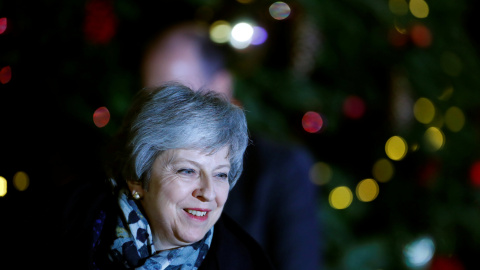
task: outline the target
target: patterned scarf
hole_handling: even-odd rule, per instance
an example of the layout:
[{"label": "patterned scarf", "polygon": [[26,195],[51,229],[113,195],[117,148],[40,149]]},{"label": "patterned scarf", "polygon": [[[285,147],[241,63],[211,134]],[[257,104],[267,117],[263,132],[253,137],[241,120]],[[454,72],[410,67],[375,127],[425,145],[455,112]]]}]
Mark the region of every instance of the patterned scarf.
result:
[{"label": "patterned scarf", "polygon": [[156,253],[152,237],[151,229],[146,219],[134,201],[129,198],[128,190],[122,190],[119,194],[118,202],[122,211],[123,216],[118,217],[116,232],[116,237],[111,247],[109,258],[111,261],[120,262],[127,268],[143,269],[168,270],[176,269],[180,270],[194,270],[199,267],[206,255],[211,243],[213,232],[213,226],[207,233],[203,239],[190,245],[171,250],[167,250]]}]

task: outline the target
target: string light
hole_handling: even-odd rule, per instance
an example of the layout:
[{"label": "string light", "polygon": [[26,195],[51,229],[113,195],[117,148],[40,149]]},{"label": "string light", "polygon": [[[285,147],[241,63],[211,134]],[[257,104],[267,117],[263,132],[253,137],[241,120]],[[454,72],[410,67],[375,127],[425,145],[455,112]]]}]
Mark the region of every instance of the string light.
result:
[{"label": "string light", "polygon": [[332,176],[332,170],[330,166],[326,163],[322,162],[316,162],[310,169],[309,173],[310,179],[314,184],[319,185],[323,185],[329,182]]},{"label": "string light", "polygon": [[216,21],[211,25],[209,30],[210,38],[213,42],[218,43],[225,43],[229,41],[230,39],[231,28],[230,24],[226,21],[222,20],[217,20],[219,21]]},{"label": "string light", "polygon": [[0,71],[0,81],[3,85],[4,84],[8,83],[11,79],[12,74],[10,66],[5,66],[7,67],[3,67]]},{"label": "string light", "polygon": [[363,180],[359,182],[356,188],[356,193],[357,197],[360,201],[367,202],[373,201],[378,195],[379,193],[379,187],[376,181],[373,179],[368,178]]},{"label": "string light", "polygon": [[376,161],[373,166],[372,171],[373,176],[377,181],[382,182],[386,182],[390,180],[394,174],[394,167],[392,163],[387,159],[383,158]]},{"label": "string light", "polygon": [[20,171],[16,173],[13,178],[13,184],[16,189],[20,191],[25,191],[29,186],[30,182],[29,177],[25,172],[21,171]]},{"label": "string light", "polygon": [[254,31],[253,27],[249,23],[243,22],[239,22],[241,23],[238,23],[232,28],[230,36],[230,43],[234,48],[239,49],[243,49],[249,46],[251,43]]},{"label": "string light", "polygon": [[428,99],[422,97],[417,100],[414,105],[413,109],[415,118],[421,123],[425,124],[429,124],[434,118],[435,114],[435,107],[432,102]]},{"label": "string light", "polygon": [[320,131],[322,129],[323,125],[323,120],[320,114],[316,112],[310,111],[306,113],[305,114],[302,119],[302,125],[305,131],[309,132],[310,133],[316,133]]},{"label": "string light", "polygon": [[3,34],[7,28],[7,18],[3,17],[4,18],[0,18],[0,34]]},{"label": "string light", "polygon": [[424,135],[425,140],[428,148],[433,151],[436,151],[442,148],[445,142],[445,137],[442,131],[438,128],[434,127],[429,127],[426,131]]},{"label": "string light", "polygon": [[445,123],[448,129],[449,129],[453,132],[457,132],[461,130],[463,127],[465,123],[465,117],[461,109],[457,107],[453,106],[448,109],[445,114]]},{"label": "string light", "polygon": [[277,20],[283,20],[287,18],[290,15],[291,11],[289,5],[284,2],[281,2],[280,1],[273,3],[269,8],[269,12],[272,17]]},{"label": "string light", "polygon": [[110,114],[107,108],[105,107],[100,107],[94,112],[93,117],[94,124],[98,127],[101,128],[107,125],[110,119]]},{"label": "string light", "polygon": [[340,186],[332,190],[329,195],[329,203],[333,208],[338,209],[344,209],[348,207],[349,207],[352,202],[353,198],[352,192],[348,187],[344,186]]},{"label": "string light", "polygon": [[0,176],[0,197],[2,197],[6,195],[7,191],[7,181],[4,177]]},{"label": "string light", "polygon": [[408,146],[406,142],[402,137],[398,136],[393,136],[387,140],[385,147],[385,151],[388,157],[393,160],[398,161],[404,158],[407,153]]},{"label": "string light", "polygon": [[417,18],[425,18],[428,16],[429,12],[429,7],[427,3],[423,0],[410,0],[409,5],[410,12]]},{"label": "string light", "polygon": [[435,245],[433,241],[430,237],[421,237],[406,245],[403,251],[405,262],[407,266],[413,269],[421,269],[429,263],[433,257],[435,249]]}]

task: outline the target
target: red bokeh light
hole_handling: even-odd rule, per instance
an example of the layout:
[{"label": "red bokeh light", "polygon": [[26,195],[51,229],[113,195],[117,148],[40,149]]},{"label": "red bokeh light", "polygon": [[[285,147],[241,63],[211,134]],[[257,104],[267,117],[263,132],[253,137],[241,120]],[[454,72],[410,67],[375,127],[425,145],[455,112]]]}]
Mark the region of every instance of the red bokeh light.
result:
[{"label": "red bokeh light", "polygon": [[4,16],[4,18],[0,18],[0,34],[3,34],[5,31],[7,27],[7,20]]},{"label": "red bokeh light", "polygon": [[410,34],[412,42],[418,47],[422,48],[426,48],[430,46],[432,42],[432,35],[429,29],[425,26],[421,24],[417,24],[413,25],[410,31]]},{"label": "red bokeh light", "polygon": [[470,171],[470,179],[472,184],[476,187],[480,187],[480,161],[477,161],[471,166]]},{"label": "red bokeh light", "polygon": [[0,71],[0,81],[3,85],[4,84],[8,83],[11,79],[11,70],[10,66],[5,66],[7,67],[3,67]]},{"label": "red bokeh light", "polygon": [[321,116],[316,112],[310,111],[306,113],[305,114],[302,119],[302,125],[305,131],[309,132],[310,133],[316,133],[320,131],[322,129],[323,125],[323,120]]},{"label": "red bokeh light", "polygon": [[343,104],[343,113],[348,117],[354,119],[358,119],[362,117],[364,115],[365,111],[365,105],[364,100],[357,96],[350,96],[345,99],[345,100]]},{"label": "red bokeh light", "polygon": [[86,14],[83,29],[85,34],[85,38],[90,42],[94,44],[107,44],[112,39],[116,32],[117,22],[117,18],[115,14],[112,2],[108,0],[92,0],[87,2],[86,7]]},{"label": "red bokeh light", "polygon": [[433,259],[429,269],[432,270],[464,270],[464,266],[462,264],[457,258],[454,257],[450,257],[438,256]]},{"label": "red bokeh light", "polygon": [[101,128],[107,125],[110,119],[110,114],[107,108],[105,107],[100,107],[94,112],[93,116],[93,120],[96,126],[100,128]]},{"label": "red bokeh light", "polygon": [[403,47],[408,41],[408,36],[405,34],[400,33],[395,29],[391,29],[388,34],[388,39],[391,45],[392,45],[395,47]]}]

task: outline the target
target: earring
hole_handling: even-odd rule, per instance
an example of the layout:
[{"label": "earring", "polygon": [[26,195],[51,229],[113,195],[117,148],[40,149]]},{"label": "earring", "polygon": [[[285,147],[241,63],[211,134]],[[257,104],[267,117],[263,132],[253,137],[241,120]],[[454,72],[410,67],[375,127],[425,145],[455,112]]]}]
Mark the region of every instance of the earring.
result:
[{"label": "earring", "polygon": [[134,190],[132,193],[133,198],[137,200],[140,199],[140,194],[136,191]]}]

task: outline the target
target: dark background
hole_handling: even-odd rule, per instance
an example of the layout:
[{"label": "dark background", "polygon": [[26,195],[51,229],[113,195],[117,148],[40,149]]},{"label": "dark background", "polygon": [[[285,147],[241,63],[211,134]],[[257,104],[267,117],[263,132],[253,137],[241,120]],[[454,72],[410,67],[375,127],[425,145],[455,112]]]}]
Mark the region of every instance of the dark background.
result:
[{"label": "dark background", "polygon": [[[0,1],[0,16],[8,19],[7,29],[0,37],[0,67],[11,66],[12,80],[0,86],[0,175],[8,179],[8,193],[0,199],[0,234],[3,251],[0,255],[27,260],[36,249],[51,249],[55,258],[55,233],[68,189],[80,181],[102,181],[104,147],[116,130],[134,93],[140,89],[140,58],[146,42],[166,26],[185,19],[195,19],[210,23],[220,19],[233,21],[243,18],[252,18],[269,32],[266,44],[241,51],[224,46],[232,70],[236,77],[236,96],[248,111],[249,128],[276,139],[300,143],[309,148],[317,160],[329,163],[333,170],[333,178],[328,184],[318,187],[320,192],[318,216],[326,233],[320,240],[324,245],[325,269],[405,269],[404,247],[420,235],[429,235],[437,246],[429,269],[477,269],[480,240],[479,186],[470,175],[473,165],[479,160],[480,84],[478,53],[479,41],[477,1],[428,1],[430,13],[426,19],[417,19],[410,14],[395,16],[389,11],[387,1],[321,0],[287,1],[292,9],[291,17],[282,21],[272,20],[267,11],[272,2],[256,0],[246,5],[231,1],[130,1],[126,0],[108,1],[26,1]],[[426,126],[410,118],[407,124],[399,122],[393,110],[395,91],[391,83],[398,78],[408,81],[411,100],[426,96],[433,101],[440,112],[457,105],[466,115],[466,126],[457,134],[443,127],[446,139],[444,148],[436,152],[423,151],[409,152],[404,160],[395,163],[395,176],[387,183],[381,183],[379,197],[369,204],[355,200],[346,210],[334,210],[328,203],[329,191],[343,184],[353,189],[360,180],[370,177],[373,161],[385,156],[384,147],[386,140],[393,135],[403,136],[410,143],[419,142]],[[407,27],[420,23],[428,28],[433,37],[430,46],[421,47],[406,33],[400,46],[391,39],[394,20]],[[342,103],[350,94],[362,98],[366,106],[365,114],[359,119],[348,118],[342,111]],[[301,117],[308,111],[318,111],[324,116],[325,125],[321,132],[313,134],[303,131]],[[455,53],[463,67],[458,75],[446,74],[441,67],[442,56],[445,51]],[[105,105],[111,113],[110,123],[104,128],[95,127],[92,119],[93,111]],[[12,184],[13,174],[23,170],[30,176],[30,187],[25,191],[17,191]],[[452,97],[445,101],[437,99],[448,86],[455,88]]]}]

